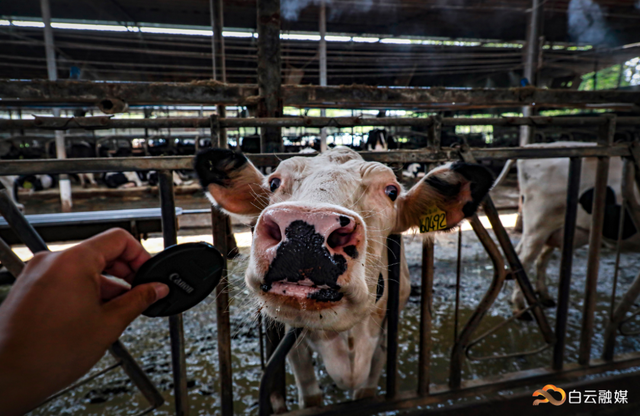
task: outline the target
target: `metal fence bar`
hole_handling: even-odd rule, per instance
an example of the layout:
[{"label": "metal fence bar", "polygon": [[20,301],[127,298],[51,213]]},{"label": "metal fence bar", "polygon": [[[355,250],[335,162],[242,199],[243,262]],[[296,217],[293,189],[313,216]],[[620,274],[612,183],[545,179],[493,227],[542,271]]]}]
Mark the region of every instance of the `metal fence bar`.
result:
[{"label": "metal fence bar", "polygon": [[[583,365],[588,364],[590,360],[595,310],[597,297],[597,283],[599,271],[600,250],[601,246],[604,221],[606,193],[610,161],[608,157],[599,157],[597,162],[594,192],[587,264],[585,296],[584,303],[578,362]],[[616,121],[614,116],[601,132],[602,141],[611,144],[614,138]]]},{"label": "metal fence bar", "polygon": [[302,332],[302,328],[292,328],[287,333],[272,354],[262,374],[259,392],[259,416],[269,416],[271,413],[272,392],[276,389],[273,382],[277,382],[277,375],[280,371],[281,364],[285,362],[286,356],[291,349]]},{"label": "metal fence bar", "polygon": [[[169,323],[171,346],[174,388],[176,416],[188,416],[189,412],[186,367],[184,333],[182,314],[169,316]],[[175,214],[175,205],[173,187],[173,176],[171,171],[167,170],[160,170],[158,174],[162,222],[162,230],[165,248],[172,246],[177,244],[177,222]]]},{"label": "metal fence bar", "polygon": [[[580,107],[585,104],[633,105],[637,103],[637,93],[617,90],[582,91],[563,89],[546,89],[527,87],[486,89],[474,88],[438,88],[408,87],[400,88],[359,85],[343,86],[282,85],[282,99],[285,106],[355,108],[384,106],[388,108],[400,106],[416,108],[471,107],[519,107],[527,105],[551,105],[557,107]],[[52,81],[40,80],[1,80],[0,85],[0,106],[36,105],[85,104],[93,105],[109,97],[117,97],[130,105],[147,105],[162,101],[165,105],[186,104],[197,104],[256,105],[259,99],[257,86],[245,84],[226,84],[214,81],[179,82],[103,82],[64,80]]]},{"label": "metal fence bar", "polygon": [[216,301],[217,335],[219,366],[219,371],[221,391],[221,412],[223,416],[229,416],[233,415],[233,391],[231,338],[229,304],[229,285],[227,264],[228,248],[227,239],[229,231],[227,227],[227,217],[216,208],[212,206],[212,222],[213,240],[215,247],[219,250],[223,257],[223,273],[220,283],[216,289]]},{"label": "metal fence bar", "polygon": [[432,323],[432,300],[434,269],[434,243],[431,238],[425,237],[422,243],[422,269],[421,292],[420,338],[419,350],[418,373],[418,395],[424,396],[429,394],[430,377],[431,349],[432,343],[431,339]]},{"label": "metal fence bar", "polygon": [[[211,207],[212,231],[214,244],[223,256],[223,271],[220,284],[216,288],[217,343],[218,349],[220,383],[221,391],[221,412],[223,416],[233,416],[233,395],[232,356],[229,302],[229,284],[227,264],[230,247],[228,245],[229,235],[232,231],[230,222],[227,216],[215,207]],[[220,116],[213,114],[208,119],[211,136],[211,146],[217,148],[227,148],[226,136],[220,125]]]},{"label": "metal fence bar", "polygon": [[122,369],[138,388],[146,399],[154,409],[161,406],[164,402],[164,398],[153,384],[149,377],[131,355],[129,352],[121,342],[118,340],[109,347],[110,354],[117,360],[121,362]]},{"label": "metal fence bar", "polygon": [[386,398],[391,399],[397,395],[397,361],[398,339],[399,303],[400,279],[400,270],[402,239],[402,235],[392,234],[387,239],[388,279],[387,322],[387,349],[386,390]]},{"label": "metal fence bar", "polygon": [[[375,118],[369,117],[293,117],[271,118],[267,117],[253,118],[223,118],[216,116],[220,128],[244,128],[293,127],[322,128],[326,127],[345,128],[362,126],[397,127],[429,127],[433,130],[429,134],[435,137],[442,126],[515,126],[532,126],[536,127],[553,126],[575,127],[584,126],[600,126],[607,124],[607,118],[603,116],[583,117],[544,117],[540,116],[524,117],[464,118],[443,118],[439,116],[398,118],[388,117]],[[148,119],[116,119],[109,116],[67,117],[57,117],[35,116],[35,119],[0,119],[0,130],[23,130],[32,129],[55,130],[83,129],[90,130],[119,129],[201,128],[210,127],[210,119],[206,117],[172,117]],[[640,125],[640,117],[620,117],[616,124],[625,125]]]},{"label": "metal fence bar", "polygon": [[550,383],[556,384],[562,381],[608,371],[634,367],[640,365],[640,352],[621,355],[614,362],[605,362],[601,360],[594,360],[590,366],[586,367],[575,363],[567,364],[562,371],[555,371],[548,367],[526,370],[479,379],[470,380],[463,382],[460,389],[451,389],[443,385],[436,385],[429,396],[419,396],[410,393],[400,394],[394,400],[386,400],[382,398],[366,399],[342,403],[311,409],[303,409],[290,412],[287,416],[326,416],[345,415],[354,416],[375,415],[389,411],[397,412],[423,406],[443,404],[450,405],[450,401],[468,397],[476,397],[480,395],[492,395],[503,390],[512,390],[519,387],[544,385]]},{"label": "metal fence bar", "polygon": [[477,329],[482,319],[497,297],[503,285],[506,276],[506,272],[503,258],[498,248],[480,221],[477,215],[474,215],[468,220],[484,248],[489,255],[493,264],[494,269],[492,282],[473,313],[463,328],[452,349],[450,365],[450,370],[449,387],[452,389],[457,389],[461,387],[462,382],[461,375],[464,356],[464,352],[472,335]]},{"label": "metal fence bar", "polygon": [[582,160],[579,158],[571,158],[569,167],[567,197],[561,261],[559,278],[558,299],[556,318],[556,343],[554,346],[552,366],[554,370],[561,370],[564,363],[565,344],[569,302],[574,242],[574,236],[576,227]]},{"label": "metal fence bar", "polygon": [[[532,312],[534,316],[546,343],[551,344],[555,342],[555,336],[550,327],[543,310],[536,297],[532,286],[524,270],[519,258],[501,221],[497,210],[490,196],[491,195],[487,195],[482,205],[484,211],[492,226],[492,228],[515,278],[517,281],[528,304],[533,305]],[[477,163],[473,153],[463,148],[460,154],[464,161],[471,163]]]},{"label": "metal fence bar", "polygon": [[[19,175],[100,172],[162,170],[192,170],[193,156],[170,156],[168,157],[134,157],[112,158],[85,158],[60,160],[52,159],[14,160],[0,162],[0,175]],[[632,155],[628,145],[608,146],[533,148],[510,148],[470,149],[469,153],[476,159],[535,159],[577,157],[627,157]],[[385,163],[426,163],[445,162],[460,159],[459,151],[451,149],[436,151],[426,148],[414,150],[403,150],[383,152],[358,152],[364,160]],[[315,154],[282,153],[278,154],[245,154],[255,166],[277,166],[282,160],[294,157],[313,157]]]}]

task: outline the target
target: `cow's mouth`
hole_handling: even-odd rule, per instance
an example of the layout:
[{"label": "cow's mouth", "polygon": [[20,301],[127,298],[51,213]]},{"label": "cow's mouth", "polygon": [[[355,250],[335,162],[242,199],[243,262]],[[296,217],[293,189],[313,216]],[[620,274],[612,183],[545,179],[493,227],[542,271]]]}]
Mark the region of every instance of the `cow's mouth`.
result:
[{"label": "cow's mouth", "polygon": [[296,299],[300,301],[308,300],[318,302],[339,302],[345,294],[325,285],[320,286],[312,284],[304,280],[298,282],[281,281],[261,285],[261,288],[264,293]]}]

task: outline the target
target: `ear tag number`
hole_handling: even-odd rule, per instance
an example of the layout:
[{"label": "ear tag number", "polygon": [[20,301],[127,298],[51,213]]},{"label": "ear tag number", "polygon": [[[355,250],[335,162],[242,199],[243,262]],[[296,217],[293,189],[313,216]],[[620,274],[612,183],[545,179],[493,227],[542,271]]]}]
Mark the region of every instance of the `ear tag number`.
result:
[{"label": "ear tag number", "polygon": [[425,233],[442,230],[447,228],[446,213],[440,209],[436,205],[432,205],[428,207],[424,215],[420,217],[420,233]]}]

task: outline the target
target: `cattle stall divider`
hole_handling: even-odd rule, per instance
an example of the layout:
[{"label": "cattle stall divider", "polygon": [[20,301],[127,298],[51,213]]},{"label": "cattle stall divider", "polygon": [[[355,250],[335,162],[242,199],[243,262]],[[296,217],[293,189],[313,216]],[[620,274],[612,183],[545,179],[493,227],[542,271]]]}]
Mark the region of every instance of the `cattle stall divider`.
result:
[{"label": "cattle stall divider", "polygon": [[[490,221],[498,246],[476,217],[469,219],[473,229],[494,264],[494,278],[483,299],[464,326],[452,350],[448,386],[430,387],[429,370],[431,343],[431,291],[433,283],[433,243],[425,239],[423,246],[420,339],[418,381],[415,391],[396,391],[395,381],[397,352],[389,347],[387,364],[387,396],[294,411],[289,415],[315,415],[345,412],[361,415],[443,403],[449,400],[494,392],[534,383],[551,382],[640,365],[640,351],[614,356],[616,331],[608,344],[611,353],[602,360],[589,360],[586,364],[565,363],[562,351],[568,304],[567,300],[558,303],[557,316],[565,322],[553,332],[489,196],[481,206]],[[178,127],[210,127],[214,139],[219,129],[231,127],[264,127],[307,126],[311,127],[398,126],[511,125],[601,126],[610,136],[618,124],[640,125],[640,117],[618,117],[613,124],[610,117],[521,117],[474,119],[446,118],[333,118],[323,117],[235,119],[220,118],[119,120],[105,117],[53,118],[40,118],[36,120],[0,120],[0,130],[19,128],[65,130],[71,126],[75,128],[101,129],[167,126]],[[547,348],[554,347],[553,367],[522,371],[476,380],[461,380],[461,364],[466,356],[471,359],[509,358],[512,354],[501,357],[475,357],[468,351],[488,333],[472,340],[473,334],[501,288],[507,274],[513,275],[521,286],[530,310],[535,318]],[[575,187],[579,180],[574,173],[582,158],[595,157],[603,160],[617,155],[633,162],[637,181],[640,176],[638,166],[640,151],[637,143],[613,144],[610,140],[592,147],[514,148],[440,148],[439,129],[434,127],[429,147],[413,151],[359,152],[364,159],[394,165],[408,163],[430,164],[459,160],[470,162],[488,158],[503,159],[570,158],[573,174],[569,179],[568,208],[566,216],[576,215]],[[86,159],[8,161],[0,162],[0,175],[158,170],[164,242],[168,246],[176,243],[177,235],[172,170],[192,169],[192,156],[175,157],[100,158]],[[175,396],[176,415],[188,415],[188,406],[182,315],[169,318]],[[217,288],[217,322],[221,380],[232,380],[230,330],[228,300],[223,298],[229,284],[227,280]],[[214,243],[227,260],[226,237],[230,230],[226,219],[215,208],[212,212]],[[640,291],[640,283],[634,282],[617,306],[615,316],[620,316],[620,320],[610,323],[617,331],[633,301]],[[299,154],[279,153],[275,154],[246,154],[256,166],[276,166],[279,161]],[[229,416],[233,411],[233,382],[221,382],[222,415]],[[567,294],[563,287],[569,283],[573,247],[563,248],[561,290],[563,298]],[[397,327],[390,318],[387,335],[391,345],[397,341]],[[285,354],[277,353],[266,367],[283,365]],[[390,301],[388,315],[397,320],[399,308]],[[575,221],[566,221],[565,236],[575,230]],[[583,324],[587,331],[593,331],[593,321],[585,320]],[[634,201],[629,200],[627,209],[632,209]],[[395,267],[390,255],[389,268]],[[29,233],[19,232],[21,239]]]}]

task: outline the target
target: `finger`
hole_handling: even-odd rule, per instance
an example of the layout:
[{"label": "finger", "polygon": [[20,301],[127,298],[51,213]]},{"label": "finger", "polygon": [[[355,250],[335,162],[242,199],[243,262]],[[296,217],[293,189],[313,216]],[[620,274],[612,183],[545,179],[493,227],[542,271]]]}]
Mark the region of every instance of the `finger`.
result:
[{"label": "finger", "polygon": [[100,276],[100,292],[101,300],[106,301],[110,300],[117,297],[130,290],[130,286],[123,282],[103,276]]},{"label": "finger", "polygon": [[129,264],[119,260],[116,260],[111,264],[106,267],[104,271],[105,272],[112,275],[122,279],[130,283],[131,283],[135,275],[135,271],[131,268]]},{"label": "finger", "polygon": [[163,283],[154,282],[137,286],[118,297],[104,304],[103,307],[108,316],[112,318],[122,331],[137,317],[154,302],[167,296],[169,292],[169,287]]},{"label": "finger", "polygon": [[101,264],[99,264],[100,269],[95,272],[100,272],[109,265],[113,264],[116,260],[126,263],[132,270],[136,270],[151,257],[137,240],[125,230],[118,228],[114,228],[89,239],[75,247],[78,247],[82,245],[92,251]]}]

